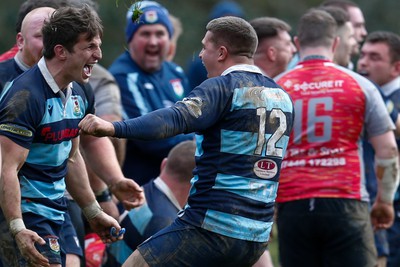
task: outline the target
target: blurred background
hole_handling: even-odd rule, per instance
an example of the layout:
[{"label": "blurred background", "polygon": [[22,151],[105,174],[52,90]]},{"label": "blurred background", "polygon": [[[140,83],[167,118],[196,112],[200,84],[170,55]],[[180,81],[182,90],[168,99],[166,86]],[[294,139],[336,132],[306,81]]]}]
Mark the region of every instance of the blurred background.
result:
[{"label": "blurred background", "polygon": [[[215,0],[159,0],[158,2],[165,6],[170,12],[181,20],[183,27],[183,33],[179,39],[175,61],[185,69],[190,61],[197,56],[201,48],[201,40],[205,33],[205,26],[209,20],[209,15],[212,9],[219,1]],[[103,21],[104,31],[102,50],[103,50],[103,58],[100,63],[107,68],[116,57],[126,49],[124,38],[125,18],[126,12],[134,1],[128,0],[97,0],[99,7],[99,14]],[[257,17],[264,16],[277,17],[286,21],[293,27],[292,36],[296,30],[296,24],[301,14],[309,8],[320,5],[322,0],[240,0],[235,1],[241,6],[245,14],[244,18],[250,20]],[[400,34],[400,23],[399,16],[400,0],[353,0],[362,8],[366,21],[366,27],[369,32],[377,30],[387,30]],[[0,54],[15,44],[15,29],[16,15],[23,0],[6,1],[2,0],[0,4]],[[274,232],[270,246],[271,253],[275,267],[279,267],[277,251],[277,233],[274,226]]]},{"label": "blurred background", "polygon": [[[159,0],[158,2],[165,6],[170,12],[181,20],[183,25],[183,33],[178,42],[178,46],[175,61],[185,69],[188,63],[193,57],[197,57],[198,53],[201,48],[201,40],[205,32],[205,26],[209,19],[209,15],[213,7],[219,0]],[[104,25],[103,50],[103,58],[101,62],[103,66],[108,67],[111,63],[126,47],[124,40],[125,14],[129,7],[134,2],[131,0],[97,0],[99,7],[99,13]],[[245,18],[249,20],[261,16],[270,16],[277,17],[286,21],[293,27],[292,34],[295,34],[296,24],[301,14],[309,8],[320,4],[323,0],[284,0],[280,1],[272,0],[237,0],[236,2],[242,7],[245,14]],[[400,33],[400,23],[399,19],[400,1],[396,0],[371,0],[367,1],[353,0],[360,6],[364,13],[368,31],[381,30],[387,30]],[[15,22],[18,9],[23,0],[15,0],[13,1],[0,1],[0,51],[1,53],[9,49],[15,42]]]}]

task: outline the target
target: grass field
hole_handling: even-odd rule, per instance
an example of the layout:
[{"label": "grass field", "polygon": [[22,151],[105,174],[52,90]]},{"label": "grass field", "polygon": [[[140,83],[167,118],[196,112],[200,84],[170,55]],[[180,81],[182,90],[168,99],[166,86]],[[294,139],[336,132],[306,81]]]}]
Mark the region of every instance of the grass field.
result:
[{"label": "grass field", "polygon": [[273,232],[272,236],[270,240],[269,246],[268,246],[270,253],[274,266],[275,267],[280,267],[279,261],[278,242],[278,237],[276,227],[276,225],[274,225],[273,228],[272,232]]}]

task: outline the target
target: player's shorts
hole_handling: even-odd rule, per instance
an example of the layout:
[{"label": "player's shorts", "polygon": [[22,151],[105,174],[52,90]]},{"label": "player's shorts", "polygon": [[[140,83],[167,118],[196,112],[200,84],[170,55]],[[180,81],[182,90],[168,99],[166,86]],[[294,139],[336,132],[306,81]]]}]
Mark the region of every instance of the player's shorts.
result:
[{"label": "player's shorts", "polygon": [[201,228],[193,226],[178,218],[168,227],[160,231],[148,239],[138,246],[138,250],[148,264],[153,267],[161,266],[178,267],[188,266],[192,267],[235,266],[252,266],[259,258],[266,249],[268,243],[253,242],[232,238],[217,234]]},{"label": "player's shorts", "polygon": [[289,267],[300,266],[317,267],[321,266],[342,267],[353,267],[357,266],[370,267],[376,266],[377,254],[374,243],[374,239],[370,217],[368,203],[356,200],[346,199],[337,199],[315,198],[287,202],[278,204],[277,222],[278,230],[278,239],[280,255],[282,266]]},{"label": "player's shorts", "polygon": [[70,215],[66,213],[65,212],[64,217],[65,220],[62,226],[61,234],[62,236],[60,242],[62,251],[66,254],[73,254],[78,256],[81,257],[83,256],[83,251],[81,246],[74,226],[72,223]]},{"label": "player's shorts", "polygon": [[[23,219],[27,228],[35,232],[45,240],[47,244],[43,245],[35,244],[36,249],[49,260],[50,264],[65,264],[65,254],[61,252],[59,241],[61,225],[56,222],[49,221],[48,219],[31,213],[23,213]],[[2,260],[3,266],[17,266],[24,267],[29,265],[22,256],[14,239],[11,235],[9,231],[8,225],[0,209],[0,239],[2,243],[0,247],[0,259]]]}]

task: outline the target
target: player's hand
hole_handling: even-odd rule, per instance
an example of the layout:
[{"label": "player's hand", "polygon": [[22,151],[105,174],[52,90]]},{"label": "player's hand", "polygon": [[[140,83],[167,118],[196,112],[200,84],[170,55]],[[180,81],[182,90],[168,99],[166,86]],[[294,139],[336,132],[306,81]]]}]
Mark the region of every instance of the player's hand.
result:
[{"label": "player's hand", "polygon": [[[88,221],[92,230],[99,235],[99,236],[104,243],[111,243],[123,239],[123,234],[120,234],[121,228],[117,221],[112,217],[108,215],[104,212],[101,212],[101,213],[92,219]],[[115,231],[115,235],[113,235],[111,231],[111,230],[113,226],[116,230]]]},{"label": "player's hand", "polygon": [[371,211],[371,221],[374,228],[374,230],[385,229],[389,228],[393,223],[394,219],[394,211],[393,204],[380,201],[377,200],[373,205]]},{"label": "player's hand", "polygon": [[118,220],[119,216],[119,211],[117,206],[115,202],[112,199],[108,201],[99,202],[100,207],[102,208],[105,213],[111,216],[117,220]]},{"label": "player's hand", "polygon": [[109,187],[112,193],[123,205],[126,210],[130,210],[137,207],[142,205],[143,204],[145,199],[143,191],[141,187],[135,182],[131,179],[127,178],[123,178]]},{"label": "player's hand", "polygon": [[46,244],[45,240],[40,237],[37,233],[28,229],[24,229],[15,235],[15,240],[20,251],[22,255],[25,259],[28,262],[29,266],[41,266],[50,267],[49,261],[46,257],[39,253],[39,252],[34,246],[36,242],[42,245]]},{"label": "player's hand", "polygon": [[81,133],[92,135],[99,137],[108,136],[113,136],[115,132],[114,125],[113,127],[112,123],[102,119],[92,114],[88,114],[82,119],[78,125],[79,128]]}]

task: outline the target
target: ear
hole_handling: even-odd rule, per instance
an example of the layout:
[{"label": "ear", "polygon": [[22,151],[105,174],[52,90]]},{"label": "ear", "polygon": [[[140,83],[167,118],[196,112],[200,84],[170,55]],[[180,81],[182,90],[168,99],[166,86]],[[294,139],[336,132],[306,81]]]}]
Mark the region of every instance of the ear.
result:
[{"label": "ear", "polygon": [[60,45],[56,45],[54,48],[55,56],[61,60],[66,60],[68,52],[64,46]]},{"label": "ear", "polygon": [[267,55],[268,59],[272,62],[275,62],[277,57],[277,49],[275,47],[271,46],[269,46],[267,50]]},{"label": "ear", "polygon": [[168,159],[166,158],[164,158],[161,163],[160,169],[160,173],[164,170],[167,164]]},{"label": "ear", "polygon": [[299,40],[297,36],[294,36],[293,41],[294,41],[294,45],[295,45],[297,51],[300,51],[300,47]]},{"label": "ear", "polygon": [[19,32],[16,36],[16,43],[18,47],[19,51],[21,51],[23,47],[24,43],[24,39],[21,32]]},{"label": "ear", "polygon": [[338,35],[336,38],[335,36],[332,46],[332,54],[334,54],[340,42],[340,38]]},{"label": "ear", "polygon": [[399,60],[393,63],[393,72],[395,73],[393,73],[395,77],[396,77],[400,76],[400,60]]},{"label": "ear", "polygon": [[226,47],[224,46],[220,46],[218,50],[218,61],[221,61],[225,60],[228,56],[228,51]]}]

